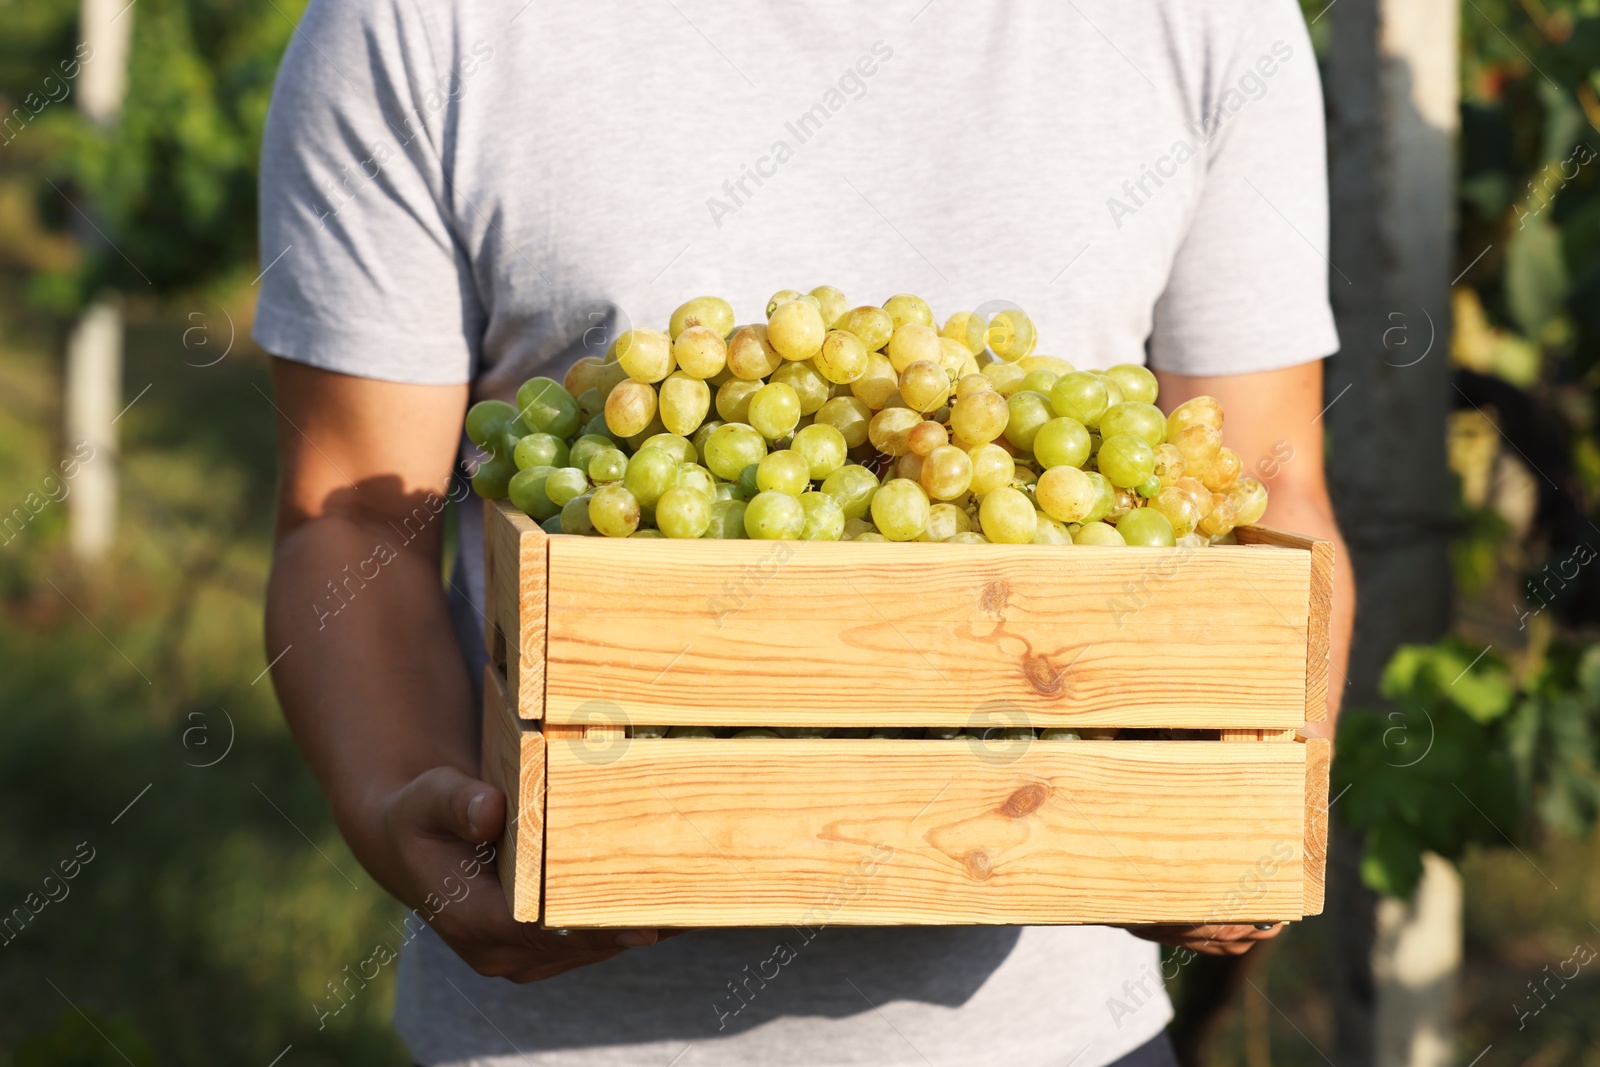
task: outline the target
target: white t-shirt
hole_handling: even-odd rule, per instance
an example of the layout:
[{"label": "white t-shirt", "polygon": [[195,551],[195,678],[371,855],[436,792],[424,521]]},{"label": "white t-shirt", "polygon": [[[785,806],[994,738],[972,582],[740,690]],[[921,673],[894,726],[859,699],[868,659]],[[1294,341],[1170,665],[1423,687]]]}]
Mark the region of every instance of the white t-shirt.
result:
[{"label": "white t-shirt", "polygon": [[[1323,118],[1315,60],[1294,0],[909,0],[897,4],[815,0],[714,5],[706,0],[311,1],[279,73],[262,153],[259,342],[276,355],[345,373],[426,385],[473,382],[476,396],[509,395],[530,374],[555,375],[632,324],[664,327],[674,306],[701,293],[729,298],[741,321],[759,321],[771,292],[831,283],[860,305],[906,291],[924,295],[939,317],[1003,301],[1024,308],[1039,327],[1039,350],[1087,367],[1134,361],[1185,374],[1240,374],[1315,360],[1338,347],[1327,299],[1327,218]],[[937,1065],[1102,1065],[1150,1039],[1169,1019],[1154,946],[1108,928],[918,928],[828,928],[749,1001],[730,1001],[729,984],[772,953],[781,931],[706,931],[526,987],[478,977],[429,933],[408,947],[401,968],[395,1025],[422,1064]],[[463,509],[468,591],[482,602],[476,515]],[[481,663],[481,642],[464,635],[463,651]]]}]

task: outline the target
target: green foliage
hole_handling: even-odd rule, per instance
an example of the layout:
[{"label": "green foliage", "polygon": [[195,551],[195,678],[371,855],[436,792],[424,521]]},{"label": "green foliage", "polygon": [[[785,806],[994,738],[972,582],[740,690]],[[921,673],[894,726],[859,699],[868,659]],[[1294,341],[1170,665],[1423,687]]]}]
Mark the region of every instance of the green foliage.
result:
[{"label": "green foliage", "polygon": [[62,1013],[53,1030],[26,1040],[17,1048],[13,1067],[118,1067],[130,1063],[138,1067],[156,1067],[159,1061],[136,1027],[127,1020],[92,1016],[70,1009]]},{"label": "green foliage", "polygon": [[1600,777],[1596,773],[1595,723],[1600,717],[1600,646],[1559,650],[1529,682],[1519,687],[1501,659],[1449,637],[1435,645],[1402,647],[1387,667],[1380,687],[1390,709],[1350,709],[1340,724],[1334,791],[1349,791],[1341,802],[1344,821],[1367,834],[1361,874],[1369,886],[1386,895],[1408,897],[1420,876],[1424,850],[1457,860],[1470,846],[1521,845],[1545,828],[1575,836],[1588,831],[1600,813]]}]

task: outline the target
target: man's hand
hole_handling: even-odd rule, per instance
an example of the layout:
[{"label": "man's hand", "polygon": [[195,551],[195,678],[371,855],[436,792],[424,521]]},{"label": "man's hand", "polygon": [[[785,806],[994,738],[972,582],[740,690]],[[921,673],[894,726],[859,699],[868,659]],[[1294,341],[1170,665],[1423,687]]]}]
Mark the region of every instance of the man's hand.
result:
[{"label": "man's hand", "polygon": [[1283,928],[1283,924],[1275,924],[1264,930],[1253,925],[1223,924],[1183,925],[1137,925],[1125,927],[1129,932],[1140,938],[1191,951],[1216,956],[1238,956],[1248,951],[1258,942],[1276,937]]}]

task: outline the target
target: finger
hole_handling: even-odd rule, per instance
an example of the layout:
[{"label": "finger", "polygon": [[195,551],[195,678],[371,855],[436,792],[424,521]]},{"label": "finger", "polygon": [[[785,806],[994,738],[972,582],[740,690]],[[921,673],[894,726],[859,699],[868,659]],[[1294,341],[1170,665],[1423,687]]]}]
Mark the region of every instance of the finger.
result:
[{"label": "finger", "polygon": [[436,767],[420,775],[401,790],[396,803],[396,817],[413,829],[428,833],[450,835],[466,841],[477,843],[492,841],[500,835],[505,820],[505,800],[503,794],[492,785],[474,778],[452,767]]}]

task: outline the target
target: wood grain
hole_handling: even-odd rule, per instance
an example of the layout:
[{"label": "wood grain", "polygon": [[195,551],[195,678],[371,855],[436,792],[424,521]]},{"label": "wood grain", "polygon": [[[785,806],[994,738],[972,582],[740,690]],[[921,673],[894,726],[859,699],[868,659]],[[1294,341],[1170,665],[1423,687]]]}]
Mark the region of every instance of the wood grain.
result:
[{"label": "wood grain", "polygon": [[552,722],[579,721],[612,707],[634,723],[753,725],[1050,725],[1293,728],[1305,720],[1311,553],[1280,548],[1224,546],[1203,549],[735,541],[607,540],[549,538],[549,592],[545,714]]},{"label": "wood grain", "polygon": [[518,921],[535,922],[539,919],[542,866],[545,793],[545,738],[536,730],[527,729],[511,708],[508,689],[499,669],[492,664],[485,667],[481,776],[502,791],[508,801],[506,826],[497,846],[497,864],[500,880],[513,915]]},{"label": "wood grain", "polygon": [[549,742],[545,922],[557,926],[663,925],[680,926],[794,925],[801,931],[839,924],[1052,923],[1275,921],[1300,918],[1305,894],[1301,866],[1307,775],[1303,745],[1165,741],[1041,742],[997,752],[956,741],[734,739],[718,740],[636,739],[598,759],[576,739]]},{"label": "wood grain", "polygon": [[485,546],[486,636],[491,660],[504,669],[515,711],[522,719],[537,720],[543,716],[545,692],[547,547],[550,539],[532,519],[503,501],[486,501],[484,507]]},{"label": "wood grain", "polygon": [[1332,542],[1313,539],[1268,527],[1250,526],[1235,531],[1241,545],[1264,545],[1310,551],[1312,560],[1308,601],[1309,617],[1305,697],[1305,721],[1324,721],[1327,717],[1327,694],[1329,681],[1331,609],[1335,552]]},{"label": "wood grain", "polygon": [[1263,729],[1224,729],[1219,731],[1220,740],[1227,741],[1258,741],[1289,742],[1295,739],[1297,731],[1290,729],[1267,730]]},{"label": "wood grain", "polygon": [[1305,833],[1302,851],[1304,858],[1304,895],[1302,908],[1305,915],[1319,915],[1324,909],[1325,875],[1330,818],[1329,807],[1329,777],[1331,765],[1331,747],[1328,739],[1303,734],[1299,735],[1305,749],[1304,821]]}]

